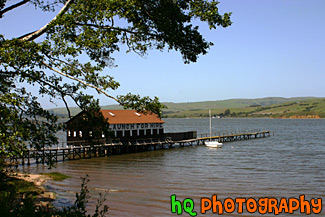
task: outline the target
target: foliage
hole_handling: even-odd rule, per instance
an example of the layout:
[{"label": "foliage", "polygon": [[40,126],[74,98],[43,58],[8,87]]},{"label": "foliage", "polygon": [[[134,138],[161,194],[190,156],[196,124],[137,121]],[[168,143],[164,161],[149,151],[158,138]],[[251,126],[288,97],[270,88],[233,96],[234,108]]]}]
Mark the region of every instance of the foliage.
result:
[{"label": "foliage", "polygon": [[0,210],[1,216],[16,216],[20,217],[31,216],[54,216],[58,216],[66,217],[64,216],[87,217],[93,216],[91,217],[105,216],[108,211],[108,206],[103,204],[105,203],[107,194],[103,195],[100,194],[100,197],[97,202],[95,212],[93,215],[87,214],[87,210],[86,207],[88,202],[89,196],[89,191],[87,187],[87,183],[89,182],[88,176],[81,178],[82,182],[80,192],[76,194],[76,200],[73,206],[63,208],[62,211],[54,207],[48,210],[43,207],[37,207],[35,203],[36,201],[36,196],[41,193],[41,190],[32,183],[11,177],[6,173],[2,172],[0,174]]},{"label": "foliage", "polygon": [[224,113],[222,114],[225,116],[229,116],[231,112],[230,113],[230,109],[226,109]]},{"label": "foliage", "polygon": [[[83,217],[90,216],[91,215],[87,215],[86,205],[87,205],[89,197],[89,191],[87,187],[87,183],[89,182],[88,175],[86,175],[86,177],[80,179],[82,180],[81,189],[79,195],[77,192],[76,196],[76,200],[73,206],[69,207],[65,207],[62,211],[56,213],[56,215],[61,216],[67,216],[71,217],[74,216]],[[103,204],[106,200],[106,194],[104,195],[100,194],[100,199],[98,199],[95,211],[93,217],[104,216],[108,211],[108,206]]]},{"label": "foliage", "polygon": [[38,149],[58,142],[54,134],[64,126],[57,124],[57,117],[48,111],[44,110],[37,100],[36,93],[31,93],[26,86],[34,86],[38,88],[39,95],[49,97],[51,102],[58,99],[63,101],[71,119],[67,98],[72,99],[81,110],[92,111],[97,111],[99,102],[84,92],[88,88],[93,88],[98,92],[116,101],[126,109],[131,108],[140,111],[151,111],[160,115],[163,106],[157,98],[141,97],[130,93],[124,96],[114,96],[108,92],[115,90],[119,87],[119,83],[103,70],[108,67],[115,67],[113,54],[120,51],[121,47],[127,47],[127,52],[134,52],[144,56],[150,49],[167,50],[174,49],[181,54],[185,63],[196,62],[200,54],[206,54],[212,43],[205,40],[193,21],[200,21],[209,25],[210,29],[214,29],[218,26],[225,27],[231,25],[230,17],[231,13],[219,14],[218,9],[218,2],[214,0],[128,0],[55,0],[51,1],[29,0],[24,0],[15,4],[2,0],[0,4],[0,19],[6,19],[6,12],[14,13],[16,9],[25,4],[31,4],[45,12],[55,11],[56,15],[51,21],[38,30],[8,39],[0,31],[0,140],[1,144],[0,155],[4,157],[19,156],[28,145]]},{"label": "foliage", "polygon": [[[0,174],[0,210],[1,216],[42,216],[35,212],[35,208],[33,204],[36,195],[41,193],[41,190],[35,187],[33,183],[28,182],[10,176],[6,173],[2,171]],[[32,214],[34,211],[35,215]]]}]

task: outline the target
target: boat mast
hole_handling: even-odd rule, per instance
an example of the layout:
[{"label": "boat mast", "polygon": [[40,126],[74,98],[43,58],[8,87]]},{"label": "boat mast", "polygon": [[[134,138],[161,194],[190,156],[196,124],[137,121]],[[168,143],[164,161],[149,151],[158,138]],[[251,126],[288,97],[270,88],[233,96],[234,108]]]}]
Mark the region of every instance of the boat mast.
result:
[{"label": "boat mast", "polygon": [[210,142],[211,140],[211,130],[212,126],[211,121],[211,110],[209,108],[209,115],[210,129]]}]

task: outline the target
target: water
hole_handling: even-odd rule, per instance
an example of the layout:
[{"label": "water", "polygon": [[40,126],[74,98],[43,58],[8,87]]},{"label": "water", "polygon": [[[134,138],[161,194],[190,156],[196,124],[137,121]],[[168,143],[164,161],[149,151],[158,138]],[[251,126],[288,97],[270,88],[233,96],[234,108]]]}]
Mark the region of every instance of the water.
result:
[{"label": "water", "polygon": [[[242,131],[250,129],[270,130],[272,137],[225,143],[222,149],[211,149],[204,146],[197,146],[123,155],[64,162],[58,163],[54,171],[59,171],[72,177],[61,182],[50,182],[47,187],[57,193],[56,205],[69,205],[74,201],[76,192],[80,190],[80,178],[88,174],[90,181],[88,185],[91,193],[89,209],[94,207],[99,193],[104,193],[107,189],[111,190],[108,195],[109,216],[178,216],[171,213],[170,196],[176,193],[178,201],[191,197],[195,203],[195,211],[200,212],[200,197],[209,197],[216,193],[219,199],[242,197],[248,198],[275,197],[279,199],[283,197],[293,197],[297,198],[302,194],[306,194],[306,199],[317,198],[325,198],[325,143],[323,138],[325,130],[325,120],[240,119],[213,119],[213,131],[224,132]],[[176,132],[196,130],[199,134],[209,132],[209,119],[166,119],[165,132]],[[38,165],[33,165],[28,169],[33,173],[47,172],[46,166]],[[234,212],[228,216],[256,216],[259,214],[238,214]],[[281,213],[280,216],[305,216],[297,211],[293,215]],[[209,210],[205,215],[199,213],[198,216],[216,216]],[[263,216],[274,216],[270,213]],[[189,216],[186,212],[182,216]]]}]

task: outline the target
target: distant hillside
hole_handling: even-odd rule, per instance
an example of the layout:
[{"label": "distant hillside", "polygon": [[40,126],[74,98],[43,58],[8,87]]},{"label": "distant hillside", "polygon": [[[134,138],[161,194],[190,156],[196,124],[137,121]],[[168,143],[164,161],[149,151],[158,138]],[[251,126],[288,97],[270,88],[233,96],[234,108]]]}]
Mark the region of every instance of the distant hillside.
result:
[{"label": "distant hillside", "polygon": [[[206,117],[208,113],[207,110],[211,109],[213,114],[216,115],[236,117],[264,117],[269,116],[276,117],[292,114],[292,115],[305,114],[318,114],[322,115],[325,111],[325,106],[324,104],[325,98],[307,97],[284,98],[278,97],[266,97],[268,98],[250,99],[234,99],[213,101],[178,103],[169,103],[171,102],[164,103],[168,108],[163,111],[163,117]],[[62,117],[67,117],[67,113],[65,108],[58,108],[49,110]],[[108,105],[101,108],[106,109],[122,109],[122,107],[117,105]],[[72,116],[73,116],[80,112],[80,108],[70,108]],[[224,114],[226,110],[230,110],[230,114]]]},{"label": "distant hillside", "polygon": [[[288,101],[284,103],[273,104],[269,105],[251,104],[246,106],[238,107],[216,108],[211,107],[211,111],[213,116],[227,117],[260,117],[283,118],[325,118],[325,98],[315,98],[303,100],[297,98],[293,101]],[[170,112],[164,113],[164,117],[174,118],[195,117],[208,117],[208,113],[207,109],[196,109],[198,110],[193,110]]]},{"label": "distant hillside", "polygon": [[178,103],[163,103],[169,108],[165,110],[165,113],[170,113],[184,111],[189,111],[209,109],[218,109],[237,108],[241,108],[249,106],[266,106],[275,104],[279,104],[287,102],[296,101],[300,101],[312,99],[317,99],[314,97],[299,97],[291,98],[271,97],[266,97],[268,98],[248,99],[231,99],[227,100],[209,101],[198,102]]}]

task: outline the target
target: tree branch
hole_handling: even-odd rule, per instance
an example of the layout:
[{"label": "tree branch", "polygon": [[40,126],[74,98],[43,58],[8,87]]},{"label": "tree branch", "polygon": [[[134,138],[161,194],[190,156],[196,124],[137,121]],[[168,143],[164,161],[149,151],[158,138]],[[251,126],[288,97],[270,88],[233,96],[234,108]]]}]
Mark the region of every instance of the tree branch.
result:
[{"label": "tree branch", "polygon": [[68,105],[65,99],[63,94],[61,92],[61,96],[66,108],[68,113],[69,119],[71,119],[71,113]]},{"label": "tree branch", "polygon": [[[76,25],[81,26],[86,26],[98,28],[105,29],[110,29],[126,32],[132,34],[144,34],[144,33],[132,31],[127,29],[117,27],[109,26],[105,25],[107,26],[102,26],[94,24],[90,24],[84,23],[86,24],[80,23],[76,23]],[[145,33],[145,34],[151,36],[156,37],[160,36],[157,34],[149,33]]]},{"label": "tree branch", "polygon": [[46,63],[44,62],[42,62],[43,64],[44,65],[51,70],[61,75],[76,81],[85,85],[92,88],[97,90],[97,91],[114,100],[120,104],[123,105],[122,102],[121,102],[116,98],[110,95],[109,95],[104,91],[100,88],[93,85],[89,84],[84,81],[74,77],[65,73],[55,69]]},{"label": "tree branch", "polygon": [[30,35],[25,35],[18,38],[24,41],[31,41],[39,37],[46,32],[50,24],[53,22],[61,16],[68,10],[70,6],[73,2],[75,0],[68,0],[65,4],[61,9],[57,15],[48,23],[44,26],[38,30],[29,34]]},{"label": "tree branch", "polygon": [[63,60],[56,58],[53,57],[48,55],[49,54],[44,54],[49,60],[50,58],[50,60],[53,64],[55,60],[56,61],[61,62],[61,63],[71,67],[73,66],[69,63]]},{"label": "tree branch", "polygon": [[125,35],[126,43],[129,49],[132,49],[134,53],[135,51],[135,53],[140,56],[144,56],[144,55],[135,50],[134,47],[132,47],[129,41],[129,39],[127,35]]},{"label": "tree branch", "polygon": [[[57,86],[53,85],[50,83],[44,80],[40,80],[36,82],[42,86],[43,84],[47,85],[52,88],[56,90],[58,92],[59,92],[64,103],[68,113],[69,118],[71,118],[71,113],[67,103],[64,97],[66,96],[70,96],[74,101],[76,101],[72,95],[71,94],[67,94],[67,93],[63,91],[59,88]],[[79,106],[77,103],[76,104]]]},{"label": "tree branch", "polygon": [[26,3],[30,1],[31,0],[24,0],[20,2],[19,2],[4,9],[0,11],[0,19],[3,15],[3,14],[20,6],[25,4]]}]

